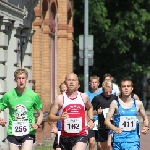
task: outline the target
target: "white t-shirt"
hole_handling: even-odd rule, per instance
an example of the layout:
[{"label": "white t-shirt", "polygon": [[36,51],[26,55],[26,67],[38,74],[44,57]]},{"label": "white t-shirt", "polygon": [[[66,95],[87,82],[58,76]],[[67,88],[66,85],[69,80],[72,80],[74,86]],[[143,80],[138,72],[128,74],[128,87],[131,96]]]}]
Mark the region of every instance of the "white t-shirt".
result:
[{"label": "white t-shirt", "polygon": [[113,83],[113,87],[112,94],[116,95],[116,94],[120,93],[119,88],[117,84]]}]

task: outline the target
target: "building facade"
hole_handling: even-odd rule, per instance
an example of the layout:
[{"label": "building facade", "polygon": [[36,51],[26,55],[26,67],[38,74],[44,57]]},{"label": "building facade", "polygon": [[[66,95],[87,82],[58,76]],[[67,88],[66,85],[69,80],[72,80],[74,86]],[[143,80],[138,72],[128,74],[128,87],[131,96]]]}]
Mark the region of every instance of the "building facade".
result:
[{"label": "building facade", "polygon": [[[32,55],[33,59],[32,68],[33,78],[35,82],[35,90],[40,96],[42,100],[43,104],[43,111],[50,111],[50,106],[55,97],[59,92],[59,88],[60,83],[64,81],[66,74],[73,71],[73,31],[74,33],[72,13],[73,1],[71,0],[60,0],[62,1],[54,0],[39,0],[38,4],[34,9],[36,17],[33,23],[33,28],[36,32],[34,34],[32,39],[33,43],[33,50]],[[43,140],[51,137],[50,130],[50,126],[45,122],[42,129],[40,128],[37,135],[38,143],[43,143]]]},{"label": "building facade", "polygon": [[[27,0],[23,1],[17,0],[0,0],[0,97],[2,97],[4,93],[15,87],[16,85],[14,81],[14,75],[13,75],[15,70],[21,67],[21,63],[22,64],[22,68],[24,68],[28,71],[29,75],[29,81],[31,81],[27,86],[32,89],[32,37],[35,31],[32,28],[32,24],[35,19],[35,14],[34,9],[37,4],[38,4],[38,0]],[[0,127],[0,142],[1,148],[5,147],[6,149],[7,145],[6,143],[1,143],[1,142],[6,136],[7,132],[7,128],[4,128]],[[22,48],[20,39],[22,34],[26,34],[27,38],[25,45]],[[7,119],[8,121],[8,110],[5,110],[4,112],[0,114],[0,117],[4,117],[6,121]]]}]

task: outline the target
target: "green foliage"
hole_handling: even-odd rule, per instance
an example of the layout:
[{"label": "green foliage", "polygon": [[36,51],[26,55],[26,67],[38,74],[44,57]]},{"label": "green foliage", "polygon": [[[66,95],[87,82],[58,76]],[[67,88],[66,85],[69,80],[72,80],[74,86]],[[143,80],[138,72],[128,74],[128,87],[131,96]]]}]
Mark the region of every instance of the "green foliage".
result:
[{"label": "green foliage", "polygon": [[[150,60],[149,58],[150,54],[150,50],[149,52],[150,44],[150,1],[144,0],[128,0],[124,1],[118,0],[113,1],[111,0],[89,0],[89,34],[94,35],[94,66],[90,68],[90,74],[95,74],[101,77],[106,73],[110,73],[117,78],[120,79],[124,77],[130,77],[132,78],[139,75],[140,76],[143,74],[150,74],[150,66],[149,68]],[[74,52],[77,57],[78,55],[79,45],[78,36],[84,34],[84,0],[80,1],[74,1],[74,25],[75,31],[74,38],[75,36],[74,47]],[[78,67],[78,60],[77,60],[75,72],[79,74],[83,74],[83,67]]]}]

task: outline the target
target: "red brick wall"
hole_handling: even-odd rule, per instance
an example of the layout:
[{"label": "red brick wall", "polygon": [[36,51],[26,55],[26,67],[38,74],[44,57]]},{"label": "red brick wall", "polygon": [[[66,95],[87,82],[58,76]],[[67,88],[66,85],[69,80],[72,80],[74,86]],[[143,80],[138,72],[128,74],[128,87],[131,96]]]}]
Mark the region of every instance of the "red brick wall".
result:
[{"label": "red brick wall", "polygon": [[[51,70],[51,49],[50,50],[51,44],[50,46],[51,26],[50,18],[51,4],[57,3],[56,2],[56,0],[39,0],[39,2],[35,9],[35,13],[36,17],[34,22],[33,23],[33,28],[36,32],[33,36],[33,51],[32,55],[33,61],[33,68],[32,66],[33,74],[33,79],[36,81],[35,86],[35,92],[37,92],[41,98],[42,100],[43,106],[43,110],[49,110],[50,106],[50,102],[52,101],[51,96],[52,90],[54,91],[58,91],[56,94],[60,92],[58,87],[60,83],[64,81],[66,74],[73,71],[73,35],[73,31],[72,16],[68,18],[70,10],[72,10],[72,6],[65,0],[58,1],[58,8],[56,9],[58,16],[58,21],[57,23],[58,29],[55,33],[55,37],[57,42],[55,46],[57,49],[56,48],[57,53],[56,60],[56,73],[55,77],[56,81],[55,89],[52,89],[51,82],[52,73]],[[43,127],[43,131],[42,129],[38,129],[37,134],[37,142],[42,144],[44,139],[49,138],[50,138],[51,134],[50,133],[50,126],[46,123],[44,123]]]}]

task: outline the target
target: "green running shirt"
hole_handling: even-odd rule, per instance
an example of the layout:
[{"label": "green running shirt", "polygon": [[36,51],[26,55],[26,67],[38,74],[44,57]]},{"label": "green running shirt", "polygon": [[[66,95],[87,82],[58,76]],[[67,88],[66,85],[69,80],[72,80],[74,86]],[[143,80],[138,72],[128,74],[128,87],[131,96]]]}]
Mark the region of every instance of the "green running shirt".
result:
[{"label": "green running shirt", "polygon": [[[37,110],[37,111],[41,109],[42,107],[42,103],[38,95],[33,91],[28,88],[26,88],[26,91],[22,94],[18,94],[16,91],[16,89],[12,89],[12,90],[4,94],[4,95],[0,100],[0,110],[3,110],[7,108],[9,109],[9,121],[7,134],[9,135],[13,135],[12,130],[12,123],[18,121],[24,121],[29,123],[29,129],[28,127],[29,133],[30,134],[35,135],[36,130],[35,130],[30,126],[35,123],[34,111]],[[18,132],[22,132],[22,130],[27,131],[23,129],[22,129]],[[20,130],[19,126],[18,127],[14,127],[19,129],[16,130]]]}]

